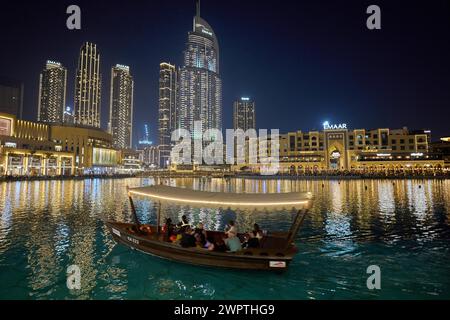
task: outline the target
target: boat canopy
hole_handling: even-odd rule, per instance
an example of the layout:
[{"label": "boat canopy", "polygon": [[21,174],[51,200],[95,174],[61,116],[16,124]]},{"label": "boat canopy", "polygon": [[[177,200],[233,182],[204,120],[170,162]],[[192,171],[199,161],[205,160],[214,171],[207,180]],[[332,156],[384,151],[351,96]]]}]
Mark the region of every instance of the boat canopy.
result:
[{"label": "boat canopy", "polygon": [[199,208],[217,208],[237,210],[247,210],[270,211],[286,209],[289,210],[293,209],[297,210],[310,209],[313,197],[310,192],[272,193],[241,193],[215,192],[198,191],[190,189],[160,185],[149,186],[133,188],[128,188],[128,192],[131,197],[133,195],[146,197],[158,202],[165,203],[189,206]]}]

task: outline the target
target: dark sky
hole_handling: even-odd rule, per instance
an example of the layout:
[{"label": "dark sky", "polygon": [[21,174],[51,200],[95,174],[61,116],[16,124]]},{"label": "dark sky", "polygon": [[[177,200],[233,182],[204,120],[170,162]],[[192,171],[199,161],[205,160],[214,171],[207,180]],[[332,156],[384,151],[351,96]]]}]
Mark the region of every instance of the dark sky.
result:
[{"label": "dark sky", "polygon": [[[450,0],[412,1],[331,1],[202,0],[202,17],[210,23],[219,39],[221,54],[221,75],[223,82],[223,108],[224,128],[232,126],[232,103],[235,98],[245,95],[255,98],[257,109],[257,127],[262,128],[278,128],[283,131],[319,129],[325,120],[335,123],[347,123],[350,128],[407,127],[412,129],[429,128],[433,130],[433,139],[450,134]],[[166,61],[179,65],[195,11],[194,0],[144,0],[113,1],[95,0],[23,1],[3,1],[0,5],[0,75],[25,81],[24,118],[36,120],[39,74],[47,59],[61,61],[68,69],[68,89],[67,104],[73,106],[74,78],[79,49],[85,40],[97,43],[101,52],[103,81],[102,110],[102,124],[106,127],[109,105],[110,68],[117,63],[129,65],[135,80],[135,139],[141,135],[143,124],[147,123],[151,126],[152,138],[156,142],[157,122],[159,62]],[[82,31],[71,31],[66,28],[66,7],[71,4],[80,5],[82,12]],[[369,31],[366,27],[366,8],[371,4],[380,5],[382,14],[382,30]]]}]

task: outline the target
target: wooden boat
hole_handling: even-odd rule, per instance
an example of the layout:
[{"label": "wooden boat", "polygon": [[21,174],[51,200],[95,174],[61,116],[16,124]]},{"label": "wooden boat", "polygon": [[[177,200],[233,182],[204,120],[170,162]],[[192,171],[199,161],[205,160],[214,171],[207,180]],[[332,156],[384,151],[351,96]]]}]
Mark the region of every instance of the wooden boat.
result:
[{"label": "wooden boat", "polygon": [[[148,254],[167,259],[184,263],[203,266],[245,269],[272,270],[286,270],[297,251],[294,241],[296,235],[312,203],[312,193],[249,194],[207,192],[167,186],[158,185],[128,189],[128,192],[134,223],[127,223],[107,221],[106,224],[115,241]],[[273,211],[285,209],[295,210],[295,218],[288,232],[269,232],[262,237],[259,248],[243,249],[237,252],[223,252],[209,251],[203,248],[183,248],[179,244],[171,242],[160,228],[161,208],[164,204],[187,206],[199,208],[214,208],[231,209],[237,212],[248,213],[254,211]],[[158,203],[157,225],[141,225],[137,216],[132,196],[148,198]],[[207,236],[216,239],[224,237],[224,232],[207,231]],[[237,235],[242,238],[243,234]]]}]

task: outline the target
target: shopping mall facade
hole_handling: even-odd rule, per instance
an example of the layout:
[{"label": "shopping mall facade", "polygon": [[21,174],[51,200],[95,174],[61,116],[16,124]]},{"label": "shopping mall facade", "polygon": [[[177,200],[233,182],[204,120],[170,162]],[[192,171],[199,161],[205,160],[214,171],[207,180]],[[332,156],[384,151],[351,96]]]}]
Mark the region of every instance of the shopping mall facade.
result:
[{"label": "shopping mall facade", "polygon": [[58,124],[45,124],[17,119],[13,114],[0,113],[0,176],[52,176],[115,173],[115,169],[121,162],[121,151],[112,148],[112,138],[110,134],[100,129]]},{"label": "shopping mall facade", "polygon": [[[279,173],[302,174],[329,171],[336,171],[358,173],[385,172],[386,174],[393,173],[408,173],[437,172],[449,170],[450,164],[446,163],[441,155],[430,152],[431,134],[430,130],[421,130],[411,131],[406,128],[398,129],[381,128],[368,130],[364,129],[349,129],[346,124],[331,125],[326,122],[323,130],[305,132],[299,131],[280,134],[279,145]],[[251,171],[255,173],[260,172],[262,165],[245,163],[233,166],[233,171]]]}]

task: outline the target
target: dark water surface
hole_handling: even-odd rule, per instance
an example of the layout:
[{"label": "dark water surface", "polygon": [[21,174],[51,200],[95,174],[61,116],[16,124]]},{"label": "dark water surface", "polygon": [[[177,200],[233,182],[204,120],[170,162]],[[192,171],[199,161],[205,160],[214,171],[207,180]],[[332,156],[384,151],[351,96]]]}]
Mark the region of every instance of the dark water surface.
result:
[{"label": "dark water surface", "polygon": [[[310,191],[315,194],[315,204],[296,239],[300,251],[286,273],[276,274],[265,272],[227,270],[190,266],[145,255],[114,243],[101,219],[131,220],[125,187],[155,183],[152,179],[135,178],[118,180],[44,181],[0,183],[0,299],[450,299],[450,180],[398,180],[306,181],[232,179],[228,181],[220,179],[173,179],[169,184],[205,190],[229,192],[265,192]],[[236,214],[231,211],[190,209],[171,206],[164,209],[164,214],[177,221],[185,213],[194,222],[203,221],[209,229],[221,230],[229,219],[236,219],[241,230],[250,229],[255,221],[268,230],[287,229],[293,216],[288,212],[249,214]],[[82,274],[81,291],[70,291],[66,285],[66,268],[74,264],[79,265]],[[367,290],[368,265],[378,265],[381,269],[381,290]],[[155,208],[150,201],[140,200],[135,203],[142,221],[155,222]]]}]

